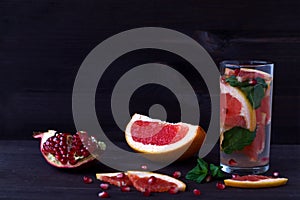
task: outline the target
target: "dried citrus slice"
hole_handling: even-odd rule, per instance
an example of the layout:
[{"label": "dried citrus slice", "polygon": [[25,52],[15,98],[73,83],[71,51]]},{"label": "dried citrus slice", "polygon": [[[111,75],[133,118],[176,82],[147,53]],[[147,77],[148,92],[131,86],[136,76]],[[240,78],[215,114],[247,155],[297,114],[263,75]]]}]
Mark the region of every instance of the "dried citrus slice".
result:
[{"label": "dried citrus slice", "polygon": [[266,176],[260,175],[248,175],[244,176],[235,176],[234,178],[230,179],[225,179],[224,182],[226,186],[236,187],[243,188],[259,188],[274,187],[284,185],[287,183],[288,179],[286,178],[274,178]]},{"label": "dried citrus slice", "polygon": [[127,174],[133,185],[138,191],[144,192],[147,190],[150,192],[166,192],[170,190],[172,188],[177,188],[179,192],[180,191],[185,191],[186,185],[186,184],[179,180],[169,176],[157,173],[140,171],[128,171]]},{"label": "dried citrus slice", "polygon": [[192,125],[185,123],[170,123],[166,122],[156,119],[152,119],[146,116],[138,114],[134,114],[127,126],[125,132],[125,137],[127,142],[130,147],[136,151],[146,153],[143,155],[150,155],[149,159],[161,160],[159,161],[171,160],[177,158],[181,155],[180,159],[184,159],[192,156],[197,153],[201,146],[206,135],[204,130],[199,126]]},{"label": "dried citrus slice", "polygon": [[222,126],[225,130],[231,128],[235,126],[238,126],[249,129],[250,131],[254,131],[256,127],[256,119],[255,112],[246,96],[237,88],[233,87],[228,84],[224,83],[221,80],[220,85],[221,94],[220,97],[221,111],[220,115],[221,119],[221,128]]}]

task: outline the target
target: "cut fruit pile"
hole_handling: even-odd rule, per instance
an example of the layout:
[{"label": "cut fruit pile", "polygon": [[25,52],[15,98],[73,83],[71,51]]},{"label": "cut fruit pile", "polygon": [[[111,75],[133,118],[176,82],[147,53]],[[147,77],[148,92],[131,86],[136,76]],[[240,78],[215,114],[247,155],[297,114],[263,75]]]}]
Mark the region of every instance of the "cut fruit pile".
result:
[{"label": "cut fruit pile", "polygon": [[279,186],[284,185],[287,183],[288,179],[286,178],[274,178],[266,176],[260,175],[247,175],[243,176],[235,176],[231,179],[225,179],[224,182],[226,186],[236,187],[243,188],[258,188],[275,187]]},{"label": "cut fruit pile", "polygon": [[140,171],[126,171],[128,172],[106,173],[100,173],[96,174],[96,178],[104,182],[107,182],[111,184],[123,188],[121,187],[133,186],[137,190],[144,193],[161,192],[165,192],[176,193],[180,191],[185,191],[186,185],[181,181],[175,178],[165,175],[157,173]]},{"label": "cut fruit pile", "polygon": [[185,159],[192,156],[199,151],[205,137],[205,131],[199,126],[192,125],[185,123],[170,123],[166,122],[156,119],[152,119],[146,116],[138,114],[134,114],[127,126],[125,132],[125,137],[128,144],[131,148],[138,152],[142,152],[146,154],[149,154],[153,157],[157,156],[157,158],[161,160],[166,159],[171,159],[180,157],[180,159]]},{"label": "cut fruit pile", "polygon": [[[259,107],[255,109],[253,107],[249,101],[246,96],[240,89],[222,81],[220,83],[220,87],[221,93],[220,97],[221,111],[220,110],[221,126],[222,132],[223,132],[237,126],[247,129],[251,131],[256,131],[256,135],[252,143],[244,148],[242,151],[245,154],[253,161],[257,161],[259,154],[263,152],[265,145],[265,140],[266,136],[265,132],[265,128],[268,123],[270,123],[271,117],[271,112],[270,101],[271,95],[270,86],[272,79],[271,75],[264,72],[258,70],[243,68],[236,70],[226,68],[224,73],[226,77],[235,76],[240,82],[245,81],[252,81],[256,82],[256,78],[261,78],[265,81],[268,86],[268,88],[265,92],[264,96]],[[223,135],[221,135],[221,144],[223,139]]]}]

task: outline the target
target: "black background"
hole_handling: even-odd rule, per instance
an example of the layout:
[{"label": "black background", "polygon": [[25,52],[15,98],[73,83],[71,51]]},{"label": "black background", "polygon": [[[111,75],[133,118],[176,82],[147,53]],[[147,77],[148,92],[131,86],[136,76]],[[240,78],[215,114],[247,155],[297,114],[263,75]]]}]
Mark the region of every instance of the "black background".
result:
[{"label": "black background", "polygon": [[[75,1],[41,0],[0,0],[0,139],[31,139],[33,131],[52,129],[64,131],[75,131],[72,115],[72,88],[78,70],[83,60],[92,49],[107,38],[122,31],[134,28],[150,26],[168,28],[176,30],[186,34],[201,44],[209,53],[217,65],[222,59],[255,59],[270,60],[275,63],[272,133],[272,143],[281,144],[299,144],[299,105],[300,21],[300,1],[280,1],[268,0],[264,1],[212,0],[193,0],[182,1],[160,0],[134,1],[130,0],[122,1],[111,0]],[[134,52],[142,56],[129,55],[115,64],[116,69],[122,70],[124,65],[131,66],[151,60],[186,67],[183,63],[172,56],[157,52]],[[115,128],[109,118],[108,93],[110,86],[109,82],[117,78],[109,73],[106,81],[107,87],[97,91],[107,94],[107,98],[102,99],[96,98],[97,113],[108,114],[106,124],[111,130]],[[209,112],[209,105],[205,99],[205,85],[191,73],[189,77],[200,97],[204,98],[201,110]],[[142,102],[140,98],[150,90],[160,94],[163,88],[144,87],[135,96],[136,102]],[[206,129],[208,122],[209,114],[206,114],[201,123]],[[130,110],[147,109],[141,105],[131,106]],[[176,106],[176,100],[172,99],[172,105]],[[175,111],[173,120],[177,120]],[[115,134],[122,134],[118,130]]]}]

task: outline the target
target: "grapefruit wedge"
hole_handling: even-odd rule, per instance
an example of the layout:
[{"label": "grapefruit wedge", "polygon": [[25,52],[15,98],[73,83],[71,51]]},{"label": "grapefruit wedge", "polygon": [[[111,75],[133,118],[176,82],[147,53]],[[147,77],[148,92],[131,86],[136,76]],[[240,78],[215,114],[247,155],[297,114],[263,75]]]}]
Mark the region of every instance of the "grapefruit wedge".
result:
[{"label": "grapefruit wedge", "polygon": [[230,179],[225,179],[224,182],[226,186],[236,187],[243,188],[258,188],[275,187],[279,186],[284,185],[287,183],[288,179],[286,178],[274,178],[266,176],[260,175],[246,175],[244,176],[235,176],[234,178]]},{"label": "grapefruit wedge", "polygon": [[156,119],[152,119],[146,116],[138,114],[134,114],[131,119],[126,128],[125,133],[125,137],[128,144],[131,148],[138,152],[144,153],[145,157],[151,160],[162,161],[162,162],[174,160],[178,159],[185,159],[192,156],[198,152],[201,146],[206,135],[204,130],[199,126],[192,125],[185,123],[180,122],[178,123],[170,123],[166,122]]},{"label": "grapefruit wedge", "polygon": [[104,173],[100,173],[96,174],[96,178],[104,182],[107,182],[111,184],[119,187],[126,186],[134,186],[135,189],[141,192],[145,192],[146,190],[149,192],[167,192],[171,190],[181,191],[185,191],[186,185],[186,184],[179,180],[174,178],[167,175],[157,173],[141,171],[126,171],[128,172]]},{"label": "grapefruit wedge", "polygon": [[230,86],[229,84],[223,83],[221,80],[220,85],[220,92],[221,90],[220,99],[220,104],[221,108],[220,113],[221,126],[225,129],[224,131],[231,128],[235,126],[238,126],[249,129],[250,131],[254,131],[256,127],[256,118],[255,111],[252,107],[248,99],[247,98],[238,88]]},{"label": "grapefruit wedge", "polygon": [[109,183],[118,187],[127,186],[132,186],[132,183],[129,179],[127,173],[121,172],[117,172],[113,173],[97,173],[96,176],[97,179],[102,181],[105,182]]},{"label": "grapefruit wedge", "polygon": [[179,192],[180,191],[185,191],[186,185],[181,181],[170,176],[157,173],[140,171],[128,171],[128,176],[134,187],[139,191],[144,192],[147,190],[151,192],[166,192],[170,190],[172,188],[177,188]]}]

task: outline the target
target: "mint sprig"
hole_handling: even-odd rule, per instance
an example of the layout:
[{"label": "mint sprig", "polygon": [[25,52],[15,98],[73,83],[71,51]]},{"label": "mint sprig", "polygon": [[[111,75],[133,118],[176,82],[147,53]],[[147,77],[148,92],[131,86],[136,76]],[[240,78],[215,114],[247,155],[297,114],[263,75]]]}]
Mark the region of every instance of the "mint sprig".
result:
[{"label": "mint sprig", "polygon": [[265,80],[259,77],[255,78],[256,82],[258,82],[254,85],[251,85],[248,80],[241,82],[235,77],[237,76],[231,76],[225,79],[225,81],[231,85],[233,87],[238,87],[245,95],[254,109],[258,108],[261,104],[261,100],[264,98],[265,94],[265,90],[266,90],[268,86],[265,81]]},{"label": "mint sprig", "polygon": [[223,152],[227,154],[231,154],[232,152],[242,150],[245,146],[250,145],[253,141],[256,135],[256,131],[252,132],[247,129],[240,127],[234,127],[228,130],[223,133],[223,140],[221,145],[222,149]]},{"label": "mint sprig", "polygon": [[199,183],[203,182],[203,181],[207,176],[211,176],[216,179],[224,178],[225,177],[224,173],[221,170],[221,166],[215,166],[213,163],[209,164],[202,159],[200,158],[198,158],[196,167],[195,167],[186,174],[185,178]]}]

